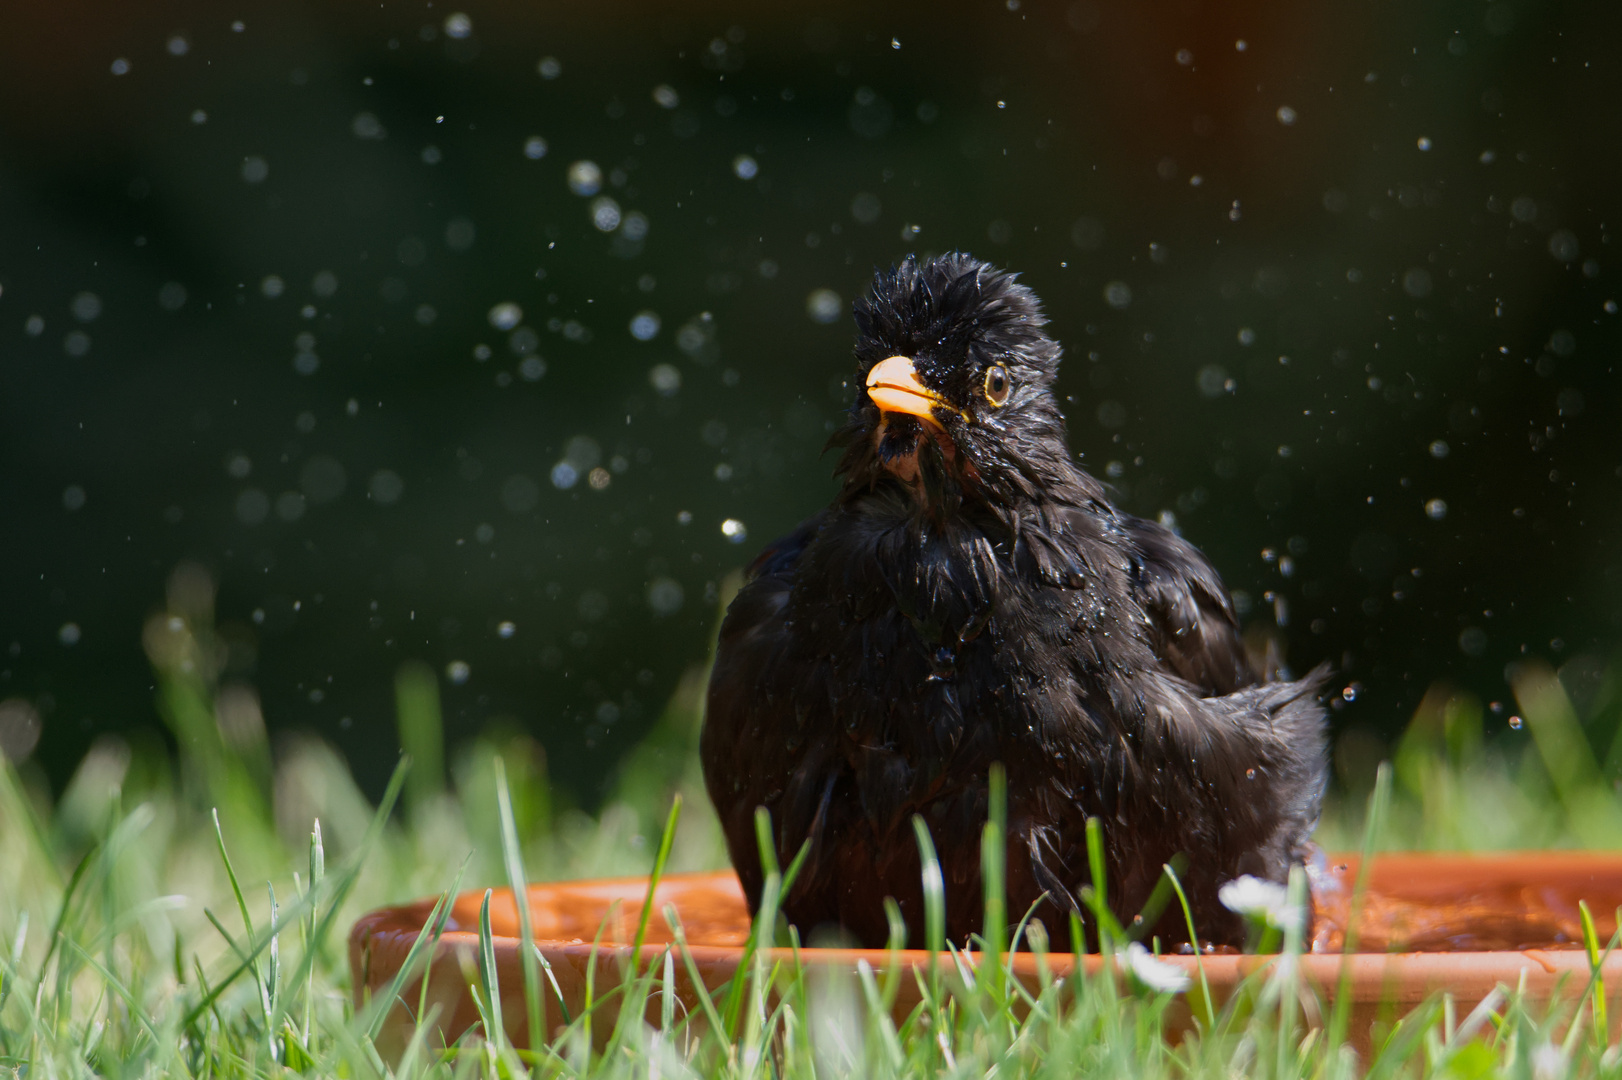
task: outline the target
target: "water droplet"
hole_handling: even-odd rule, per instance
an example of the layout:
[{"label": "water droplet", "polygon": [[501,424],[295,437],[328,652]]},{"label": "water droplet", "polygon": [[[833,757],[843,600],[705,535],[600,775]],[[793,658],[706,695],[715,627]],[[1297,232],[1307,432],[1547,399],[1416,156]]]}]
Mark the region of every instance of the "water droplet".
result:
[{"label": "water droplet", "polygon": [[669,577],[660,576],[650,581],[646,589],[646,601],[650,609],[657,615],[670,615],[680,610],[684,603],[684,589],[680,583]]},{"label": "water droplet", "polygon": [[383,140],[387,134],[385,127],[374,113],[364,111],[357,114],[353,119],[351,125],[352,133],[358,138],[365,140]]},{"label": "water droplet", "polygon": [[455,685],[463,685],[469,680],[471,672],[470,667],[465,661],[455,660],[447,664],[446,675],[450,682]]},{"label": "water droplet", "polygon": [[1418,149],[1423,152],[1428,151],[1432,148],[1432,139],[1422,136],[1417,139],[1416,145]]},{"label": "water droplet", "polygon": [[1104,287],[1103,294],[1105,300],[1113,309],[1124,309],[1131,303],[1133,294],[1129,285],[1121,281],[1111,281]]},{"label": "water droplet", "polygon": [[288,522],[294,522],[300,520],[304,515],[307,503],[305,497],[301,492],[287,491],[278,496],[275,504],[277,516],[282,520]]},{"label": "water droplet", "polygon": [[1358,695],[1358,688],[1355,684],[1351,684],[1344,687],[1341,693],[1342,698],[1347,702],[1351,702],[1355,701]]},{"label": "water droplet", "polygon": [[732,166],[733,172],[739,178],[745,180],[752,180],[758,173],[758,163],[753,157],[747,154],[740,154],[733,159]]},{"label": "water droplet", "polygon": [[612,232],[619,228],[622,218],[621,209],[617,201],[608,196],[600,196],[591,203],[591,212],[593,224],[600,232]]},{"label": "water droplet", "polygon": [[1256,774],[1256,769],[1253,767],[1246,769],[1245,775],[1247,779],[1255,780]]},{"label": "water droplet", "polygon": [[545,56],[537,64],[537,72],[542,78],[550,81],[559,77],[562,71],[561,63],[553,56]]},{"label": "water droplet", "polygon": [[102,313],[102,300],[94,293],[86,291],[76,294],[70,303],[70,310],[74,318],[80,322],[87,323],[94,321]]},{"label": "water droplet", "polygon": [[467,14],[460,12],[456,12],[447,16],[444,22],[444,31],[448,37],[459,40],[469,37],[473,31],[472,19]]},{"label": "water droplet", "polygon": [[1201,395],[1208,398],[1220,397],[1232,390],[1235,384],[1224,367],[1216,364],[1208,364],[1201,368],[1197,375],[1197,385]]},{"label": "water droplet", "polygon": [[568,168],[567,177],[568,186],[573,193],[582,196],[596,195],[601,189],[603,178],[601,169],[595,162],[588,160],[580,160],[572,163]]},{"label": "water droplet", "polygon": [[261,490],[254,488],[247,488],[240,493],[235,504],[235,513],[238,520],[244,524],[252,526],[262,523],[269,514],[270,504],[268,496]]},{"label": "water droplet", "polygon": [[1450,446],[1445,440],[1437,439],[1430,443],[1429,448],[1429,452],[1432,457],[1438,459],[1446,458],[1450,452]]},{"label": "water droplet", "polygon": [[629,323],[629,331],[635,340],[644,341],[652,340],[658,333],[661,326],[661,320],[658,314],[650,310],[644,310],[636,314]]},{"label": "water droplet", "polygon": [[77,623],[69,622],[61,626],[58,634],[60,642],[67,647],[77,644],[81,639],[81,630]]},{"label": "water droplet", "polygon": [[112,62],[110,70],[116,76],[121,76],[128,73],[130,69],[130,62],[125,58],[117,58]]},{"label": "water droplet", "polygon": [[1518,715],[1511,715],[1508,720],[1508,724],[1511,729],[1520,730],[1523,725],[1523,719]]},{"label": "water droplet", "polygon": [[833,323],[839,319],[843,310],[843,302],[838,294],[831,289],[821,288],[813,290],[808,296],[806,303],[807,314],[816,322],[826,324]]},{"label": "water droplet", "polygon": [[1282,125],[1291,126],[1296,122],[1297,118],[1296,110],[1287,105],[1281,105],[1276,112],[1277,119]]},{"label": "water droplet", "polygon": [[399,501],[403,494],[404,484],[403,479],[394,471],[387,469],[380,469],[373,474],[368,483],[368,494],[371,500],[380,505],[390,505]]},{"label": "water droplet", "polygon": [[526,158],[532,160],[540,160],[546,156],[549,148],[547,140],[540,136],[536,135],[528,137],[523,146],[523,153]]},{"label": "water droplet", "polygon": [[1551,234],[1547,246],[1552,257],[1563,263],[1569,263],[1575,261],[1581,250],[1580,242],[1572,231],[1564,229],[1560,229]]},{"label": "water droplet", "polygon": [[516,303],[507,301],[498,303],[490,308],[487,316],[490,324],[493,328],[503,331],[511,330],[523,320],[523,309]]},{"label": "water droplet", "polygon": [[86,504],[86,492],[80,485],[71,485],[64,489],[62,496],[62,501],[64,508],[71,512],[79,510]]},{"label": "water droplet", "polygon": [[497,635],[503,639],[509,639],[513,637],[516,632],[516,625],[513,621],[504,620],[497,625]]},{"label": "water droplet", "polygon": [[743,543],[747,538],[747,529],[744,523],[738,519],[728,518],[723,521],[720,526],[721,533],[732,543]]},{"label": "water droplet", "polygon": [[1434,498],[1427,501],[1424,507],[1426,515],[1432,520],[1440,521],[1446,518],[1448,510],[1447,502],[1439,498]]}]

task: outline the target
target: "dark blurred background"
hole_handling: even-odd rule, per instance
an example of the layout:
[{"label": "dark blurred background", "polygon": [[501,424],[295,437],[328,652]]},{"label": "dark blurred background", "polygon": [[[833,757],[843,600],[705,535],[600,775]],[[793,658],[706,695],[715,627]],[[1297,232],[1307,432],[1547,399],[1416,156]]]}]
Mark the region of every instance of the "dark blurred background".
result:
[{"label": "dark blurred background", "polygon": [[60,783],[97,735],[162,732],[141,634],[182,562],[213,575],[228,678],[256,687],[271,731],[310,730],[336,743],[374,793],[396,757],[392,679],[403,661],[426,660],[439,674],[452,741],[504,720],[545,744],[554,778],[586,805],[708,643],[727,576],[833,493],[823,442],[849,398],[850,303],[877,264],[957,247],[1018,270],[1044,299],[1068,355],[1061,377],[1073,446],[1135,512],[1168,520],[1210,555],[1236,593],[1252,634],[1299,670],[1325,658],[1339,667],[1336,724],[1370,758],[1438,680],[1478,694],[1513,738],[1506,664],[1546,657],[1585,707],[1622,638],[1622,436],[1617,432],[1622,7],[1593,3],[1059,3],[724,5],[183,3],[19,5],[0,44],[0,535],[0,745]]}]

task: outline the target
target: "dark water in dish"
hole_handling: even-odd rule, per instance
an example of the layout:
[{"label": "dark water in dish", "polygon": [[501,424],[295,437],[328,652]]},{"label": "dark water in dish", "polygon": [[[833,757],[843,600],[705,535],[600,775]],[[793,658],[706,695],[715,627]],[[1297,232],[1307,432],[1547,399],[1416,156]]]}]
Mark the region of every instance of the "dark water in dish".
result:
[{"label": "dark water in dish", "polygon": [[0,61],[0,330],[0,502],[7,518],[0,588],[0,698],[25,700],[43,721],[35,756],[59,782],[97,733],[158,728],[139,632],[177,562],[194,559],[215,575],[233,677],[257,686],[270,727],[311,729],[336,742],[374,789],[394,758],[391,673],[413,657],[441,671],[452,739],[508,716],[547,744],[555,775],[587,799],[706,644],[718,588],[755,548],[827,501],[833,490],[820,446],[848,398],[849,302],[877,263],[958,246],[1019,270],[1045,300],[1069,355],[1061,378],[1074,446],[1136,512],[1163,516],[1209,552],[1239,596],[1258,642],[1271,637],[1296,669],[1331,659],[1356,701],[1337,701],[1337,723],[1390,734],[1437,678],[1507,701],[1506,662],[1544,655],[1589,689],[1622,632],[1622,437],[1618,435],[1617,344],[1618,10],[1514,0],[1423,9],[1136,7],[1008,2],[953,9],[827,5],[791,16],[726,5],[686,9],[533,6],[35,5],[10,12]]}]

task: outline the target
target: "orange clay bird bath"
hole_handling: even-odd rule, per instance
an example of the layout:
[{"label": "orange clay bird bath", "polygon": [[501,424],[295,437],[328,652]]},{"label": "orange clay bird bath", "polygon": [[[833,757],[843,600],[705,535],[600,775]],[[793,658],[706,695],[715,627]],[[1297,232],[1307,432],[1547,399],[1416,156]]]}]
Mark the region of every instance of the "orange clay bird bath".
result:
[{"label": "orange clay bird bath", "polygon": [[[1358,930],[1358,952],[1342,956],[1356,857],[1331,857],[1329,878],[1315,889],[1316,927],[1311,952],[1301,958],[1308,1024],[1320,1023],[1343,981],[1351,998],[1351,1041],[1366,1046],[1375,1017],[1399,1017],[1442,990],[1468,1010],[1497,987],[1523,986],[1532,1002],[1580,996],[1591,975],[1578,904],[1586,900],[1602,944],[1617,930],[1614,913],[1622,902],[1622,856],[1584,853],[1528,853],[1503,855],[1395,854],[1375,858]],[[587,969],[594,964],[595,1031],[612,1030],[618,998],[604,995],[626,974],[647,888],[644,877],[533,885],[528,892],[534,937],[557,983],[545,982],[542,1026],[552,1035],[565,1023],[558,993],[570,1016],[579,1016],[586,996]],[[750,932],[750,920],[737,878],[726,872],[666,876],[660,883],[642,952],[642,967],[659,961],[673,937],[661,913],[669,903],[677,909],[692,965],[679,956],[672,968],[684,1016],[700,1013],[691,971],[712,991],[733,977]],[[429,966],[426,1000],[419,975],[412,975],[384,1020],[377,1045],[397,1058],[412,1037],[422,1000],[433,1017],[430,1045],[452,1042],[481,1023],[469,985],[476,969],[481,892],[467,892],[455,901]],[[435,906],[431,899],[380,910],[358,920],[349,937],[349,952],[357,1007],[388,988]],[[529,1046],[517,909],[509,889],[492,894],[490,916],[506,1034],[517,1046]],[[1162,957],[1196,979],[1198,962],[1218,1004],[1248,975],[1272,961],[1271,957],[1211,953]],[[804,966],[855,972],[860,960],[882,973],[893,963],[924,969],[928,952],[839,949],[800,949]],[[1054,976],[1063,977],[1080,961],[1091,972],[1103,965],[1100,956],[1050,952],[1044,960]],[[1037,957],[1021,952],[1011,962],[1015,976],[1034,986],[1039,976]],[[1602,962],[1608,994],[1622,987],[1621,951]],[[905,1016],[917,1003],[916,979],[902,979],[896,1015]],[[1173,1029],[1191,1024],[1189,1009],[1180,1004],[1171,1014]],[[1613,1037],[1622,1026],[1622,1008],[1611,1008]]]}]

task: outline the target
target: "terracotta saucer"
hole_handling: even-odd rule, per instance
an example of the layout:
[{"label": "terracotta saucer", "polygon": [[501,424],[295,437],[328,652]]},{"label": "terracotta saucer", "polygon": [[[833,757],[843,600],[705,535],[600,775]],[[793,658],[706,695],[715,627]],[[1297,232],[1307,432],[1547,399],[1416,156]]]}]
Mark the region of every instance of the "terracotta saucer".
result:
[{"label": "terracotta saucer", "polygon": [[[1331,857],[1332,877],[1315,889],[1318,952],[1301,957],[1304,980],[1313,991],[1302,1012],[1309,1024],[1326,1015],[1346,963],[1350,969],[1353,1042],[1366,1043],[1371,1021],[1404,1015],[1438,990],[1454,995],[1461,1016],[1497,986],[1514,989],[1523,977],[1530,998],[1547,1003],[1563,983],[1562,997],[1572,999],[1585,989],[1591,971],[1582,944],[1578,900],[1588,901],[1602,946],[1616,929],[1616,910],[1622,903],[1622,856],[1584,853],[1528,853],[1500,855],[1405,854],[1376,859],[1360,929],[1360,951],[1344,959],[1339,953],[1356,857]],[[594,986],[599,999],[626,971],[646,889],[646,878],[618,878],[532,886],[528,896],[536,938],[572,1016],[580,1013],[597,933]],[[660,912],[672,902],[678,910],[696,971],[712,991],[732,978],[750,927],[738,880],[728,872],[670,875],[660,882],[643,952],[643,966],[658,961],[672,937]],[[468,983],[478,951],[479,889],[458,896],[430,967],[427,1000],[440,1039],[451,1042],[480,1023]],[[356,922],[348,939],[356,1006],[388,987],[435,905],[430,899],[372,912]],[[505,1027],[515,1045],[529,1046],[516,909],[510,889],[497,889],[491,900],[491,920]],[[1200,958],[1215,999],[1223,1002],[1246,975],[1273,961],[1268,957],[1229,954]],[[421,980],[410,982],[384,1023],[378,1044],[385,1054],[400,1054],[415,1028]],[[892,960],[885,951],[805,949],[800,954],[806,966],[854,971],[860,959],[882,973]],[[685,1011],[699,1010],[686,964],[676,963],[677,994]],[[1622,996],[1622,949],[1603,965],[1607,987]],[[1034,985],[1038,977],[1037,958],[1023,952],[1014,958],[1014,974]],[[1046,957],[1053,975],[1072,973],[1078,957],[1063,952]],[[556,999],[548,989],[544,1025],[553,1034],[564,1021]],[[904,979],[897,1012],[903,1016],[918,1002],[915,980]],[[611,999],[596,1012],[598,1033],[612,1029],[617,1006]],[[928,966],[928,952],[906,951],[896,954],[904,966]],[[1195,976],[1194,956],[1163,957]],[[1172,1013],[1173,1028],[1190,1023],[1186,1002]],[[1622,1029],[1622,1007],[1611,1006],[1613,1037]],[[1095,972],[1102,958],[1088,954],[1079,961]]]}]

